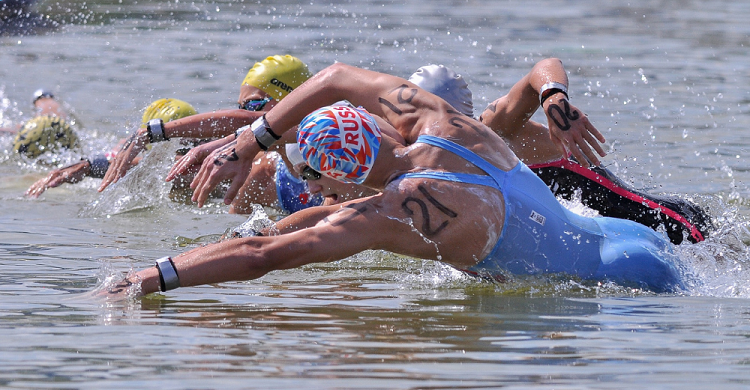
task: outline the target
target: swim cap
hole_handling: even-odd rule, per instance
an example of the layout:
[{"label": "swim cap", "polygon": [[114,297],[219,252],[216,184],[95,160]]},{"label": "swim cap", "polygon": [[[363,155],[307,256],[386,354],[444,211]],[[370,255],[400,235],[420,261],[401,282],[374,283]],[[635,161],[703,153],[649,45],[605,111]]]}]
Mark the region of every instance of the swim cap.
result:
[{"label": "swim cap", "polygon": [[32,98],[32,104],[36,102],[38,100],[42,98],[50,98],[54,99],[54,96],[52,92],[48,90],[42,88],[35,91]]},{"label": "swim cap", "polygon": [[165,122],[182,118],[188,116],[197,114],[197,112],[193,106],[186,102],[178,99],[166,98],[168,99],[160,99],[153,102],[146,108],[142,118],[142,122],[141,127],[145,127],[150,120],[155,119],[161,119]]},{"label": "swim cap", "polygon": [[14,139],[13,150],[30,158],[35,158],[48,151],[54,151],[61,148],[70,149],[78,146],[78,137],[67,122],[60,117],[47,115],[42,115],[27,121],[16,135]]},{"label": "swim cap", "polygon": [[377,156],[381,141],[381,132],[374,118],[363,108],[356,108],[346,105],[334,105],[319,109],[305,117],[298,127],[297,140],[300,151],[311,168],[327,176],[343,182],[360,184],[365,181]]},{"label": "swim cap", "polygon": [[442,98],[460,112],[468,116],[473,116],[473,104],[472,93],[461,76],[450,69],[442,65],[429,65],[419,68],[419,69],[407,79],[425,90]]},{"label": "swim cap", "polygon": [[296,143],[290,143],[285,145],[285,149],[287,158],[292,166],[293,167],[306,163],[300,151],[299,145]]},{"label": "swim cap", "polygon": [[285,96],[312,76],[306,65],[299,59],[290,55],[275,55],[255,64],[249,71],[243,81],[242,85],[250,85],[262,90],[268,94],[273,98],[280,101]]}]

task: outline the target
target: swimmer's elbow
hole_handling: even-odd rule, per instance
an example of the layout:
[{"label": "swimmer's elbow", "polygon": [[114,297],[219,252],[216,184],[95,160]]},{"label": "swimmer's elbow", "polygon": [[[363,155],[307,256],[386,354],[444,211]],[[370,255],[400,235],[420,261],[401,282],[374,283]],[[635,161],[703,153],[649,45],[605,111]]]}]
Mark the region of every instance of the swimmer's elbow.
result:
[{"label": "swimmer's elbow", "polygon": [[343,79],[350,72],[352,67],[341,62],[337,62],[329,66],[317,73],[315,77],[317,78],[320,83],[326,86],[335,86],[338,81]]},{"label": "swimmer's elbow", "polygon": [[354,83],[353,79],[356,72],[357,68],[343,63],[338,62],[320,71],[315,77],[324,90],[336,97],[339,100],[347,98],[341,92],[345,91]]}]

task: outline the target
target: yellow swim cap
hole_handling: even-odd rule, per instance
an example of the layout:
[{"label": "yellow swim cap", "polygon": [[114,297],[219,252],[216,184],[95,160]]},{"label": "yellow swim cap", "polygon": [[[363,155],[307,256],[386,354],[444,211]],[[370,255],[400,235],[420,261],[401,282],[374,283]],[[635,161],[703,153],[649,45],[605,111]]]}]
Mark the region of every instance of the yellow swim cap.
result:
[{"label": "yellow swim cap", "polygon": [[47,115],[43,115],[33,118],[25,123],[14,139],[13,150],[30,158],[35,158],[48,151],[54,151],[61,148],[70,149],[78,146],[78,137],[67,122],[60,117]]},{"label": "yellow swim cap", "polygon": [[161,119],[165,122],[182,118],[188,116],[197,114],[197,112],[193,106],[186,102],[181,100],[168,98],[169,99],[160,99],[153,102],[146,108],[142,118],[142,122],[141,127],[145,127],[148,121],[152,119]]},{"label": "yellow swim cap", "polygon": [[290,55],[275,55],[255,64],[249,71],[243,81],[242,85],[250,85],[260,89],[268,94],[273,98],[280,101],[285,96],[312,76],[306,65],[299,59]]}]

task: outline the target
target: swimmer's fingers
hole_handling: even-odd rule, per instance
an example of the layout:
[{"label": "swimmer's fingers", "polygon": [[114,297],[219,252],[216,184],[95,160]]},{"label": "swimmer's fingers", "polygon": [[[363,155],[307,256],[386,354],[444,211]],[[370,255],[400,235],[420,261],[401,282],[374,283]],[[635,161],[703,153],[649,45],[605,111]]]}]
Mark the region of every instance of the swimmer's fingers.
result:
[{"label": "swimmer's fingers", "polygon": [[47,183],[49,183],[51,174],[37,181],[28,188],[24,195],[33,198],[37,198],[45,191],[49,188]]},{"label": "swimmer's fingers", "polygon": [[219,174],[222,167],[218,166],[213,163],[214,157],[210,156],[204,160],[200,170],[190,185],[194,190],[191,200],[197,203],[198,207],[202,207],[207,199],[210,193],[221,181]]},{"label": "swimmer's fingers", "polygon": [[587,144],[593,147],[600,158],[606,156],[606,153],[603,148],[601,142],[605,142],[603,137],[596,137],[596,135],[590,132],[586,132],[588,133],[584,133],[584,137]]},{"label": "swimmer's fingers", "polygon": [[582,165],[588,168],[592,165],[597,166],[601,165],[599,161],[593,153],[591,149],[587,143],[580,141],[574,141],[568,144],[570,151],[577,161]]},{"label": "swimmer's fingers", "polygon": [[212,162],[213,158],[210,154],[208,157],[204,159],[202,163],[198,172],[193,179],[190,185],[191,188],[195,190],[207,179],[209,174],[214,168],[214,167]]},{"label": "swimmer's fingers", "polygon": [[232,181],[230,186],[225,194],[224,203],[229,206],[233,201],[243,186],[245,181],[241,175],[237,175]]},{"label": "swimmer's fingers", "polygon": [[36,198],[49,188],[54,188],[66,183],[76,183],[82,180],[88,171],[88,161],[83,161],[64,168],[54,170],[48,174],[45,178],[41,179],[36,182],[26,191],[25,195],[34,198]]},{"label": "swimmer's fingers", "polygon": [[133,160],[144,150],[147,142],[147,134],[140,130],[132,134],[122,146],[110,163],[106,173],[98,190],[100,192],[107,188],[111,184],[116,182],[125,175],[132,165]]},{"label": "swimmer's fingers", "polygon": [[230,137],[226,137],[193,148],[175,164],[173,166],[167,176],[166,181],[170,181],[180,175],[185,174],[192,166],[203,163],[207,156],[211,155],[213,151],[223,146],[231,141]]},{"label": "swimmer's fingers", "polygon": [[[204,169],[203,164],[200,169],[193,179],[190,184],[190,188],[193,189],[193,193],[191,197],[191,201],[197,203],[199,207],[202,207],[202,204],[198,203],[199,194],[205,180],[203,178],[205,175],[207,178],[207,174]],[[205,165],[205,160],[204,163]]]},{"label": "swimmer's fingers", "polygon": [[[583,124],[583,130],[579,133],[574,134],[573,138],[576,145],[570,145],[571,150],[580,163],[588,167],[589,165],[584,163],[587,162],[595,166],[600,166],[601,163],[599,157],[607,156],[600,143],[600,142],[604,142],[604,138],[598,130],[590,123],[586,117],[583,117],[578,125]],[[576,151],[580,151],[585,157],[585,159],[580,158]]]},{"label": "swimmer's fingers", "polygon": [[173,180],[177,177],[187,172],[189,168],[197,163],[197,159],[191,149],[187,154],[186,154],[179,159],[172,167],[164,180],[168,182]]},{"label": "swimmer's fingers", "polygon": [[603,157],[606,155],[600,143],[605,142],[603,135],[590,123],[586,114],[570,103],[565,98],[548,105],[546,111],[548,119],[550,132],[552,138],[561,150],[564,156],[568,155],[565,149],[577,159],[579,163],[587,167],[591,165],[600,165],[599,156]]},{"label": "swimmer's fingers", "polygon": [[139,296],[139,289],[138,287],[141,281],[137,280],[134,282],[126,278],[119,281],[105,281],[102,285],[98,286],[90,292],[83,295],[92,299],[113,302],[120,301]]},{"label": "swimmer's fingers", "polygon": [[559,133],[553,132],[550,128],[550,138],[553,143],[557,148],[561,156],[568,157],[569,153],[566,140],[562,138],[557,134]]},{"label": "swimmer's fingers", "polygon": [[235,150],[236,142],[232,142],[217,150],[204,160],[201,170],[191,184],[194,189],[192,200],[202,207],[208,197],[215,187],[225,180],[231,180],[232,184],[226,194],[224,200],[225,204],[230,204],[247,178],[251,167],[252,159],[240,159]]}]

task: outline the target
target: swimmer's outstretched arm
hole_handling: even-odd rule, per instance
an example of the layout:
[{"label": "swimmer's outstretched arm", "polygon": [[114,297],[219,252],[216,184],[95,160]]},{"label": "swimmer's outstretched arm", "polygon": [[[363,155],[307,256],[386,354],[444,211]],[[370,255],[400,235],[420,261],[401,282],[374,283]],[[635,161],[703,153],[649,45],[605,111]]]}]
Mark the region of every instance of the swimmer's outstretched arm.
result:
[{"label": "swimmer's outstretched arm", "polygon": [[[427,110],[445,103],[442,99],[425,92],[406,80],[397,77],[337,63],[318,73],[289,94],[265,115],[268,124],[274,134],[281,136],[289,129],[297,125],[306,115],[319,108],[345,99],[357,106],[362,106],[372,113],[387,118],[390,122],[399,121],[404,122],[415,121],[419,114],[416,110],[402,111],[389,102],[383,102],[382,98],[391,92],[403,88],[400,98],[407,102],[432,96],[431,104],[423,104],[423,109]],[[262,150],[251,131],[244,131],[236,141],[218,149],[204,161],[198,174],[191,185],[195,190],[192,199],[200,207],[204,204],[212,190],[222,181],[231,179],[232,183],[224,199],[225,204],[230,204],[247,177],[253,158]],[[401,134],[409,143],[414,141],[420,129],[414,129],[412,134],[407,133]],[[393,124],[395,129],[413,129],[409,125],[399,126]]]},{"label": "swimmer's outstretched arm", "polygon": [[[221,110],[210,113],[196,114],[162,124],[166,140],[174,137],[195,138],[209,138],[229,136],[234,137],[234,132],[239,128],[251,123],[265,112],[255,112],[239,109],[231,109],[229,110]],[[113,183],[117,182],[134,165],[133,161],[145,148],[150,141],[146,127],[141,127],[130,136],[120,147],[112,161],[98,189],[101,192]]]},{"label": "swimmer's outstretched arm", "polygon": [[59,169],[52,170],[46,177],[40,179],[30,186],[25,195],[33,198],[37,198],[48,189],[57,187],[65,183],[76,183],[81,181],[85,176],[90,176],[91,168],[91,162],[86,159]]},{"label": "swimmer's outstretched arm", "polygon": [[[294,268],[313,263],[339,260],[368,249],[381,249],[416,257],[433,258],[437,255],[434,246],[429,244],[406,223],[384,216],[376,196],[371,198],[349,202],[346,207],[320,208],[328,210],[328,215],[320,219],[313,227],[300,229],[290,233],[273,236],[240,238],[200,247],[171,258],[178,280],[179,287],[185,287],[230,281],[249,280],[261,277],[270,271]],[[140,283],[140,295],[162,291],[159,271],[155,266],[140,271],[107,291],[99,292],[100,296],[115,299],[124,298],[129,286]]]},{"label": "swimmer's outstretched arm", "polygon": [[[600,165],[599,157],[606,155],[600,143],[606,142],[603,135],[590,123],[587,116],[568,101],[568,96],[564,91],[568,86],[568,78],[561,61],[555,57],[538,62],[529,73],[516,83],[507,94],[490,104],[481,115],[480,119],[483,123],[508,140],[510,144],[524,145],[543,150],[556,148],[560,158],[573,154],[584,166],[589,166],[588,160],[594,165]],[[538,137],[539,125],[529,120],[534,113],[540,106],[540,93],[543,89],[545,92],[544,101],[541,105],[548,119],[549,139]],[[519,146],[514,150],[519,154],[523,154]],[[545,156],[551,154],[544,150],[540,155]],[[526,163],[535,163],[544,161],[531,161],[527,158]],[[536,139],[520,141],[523,137]]]}]

